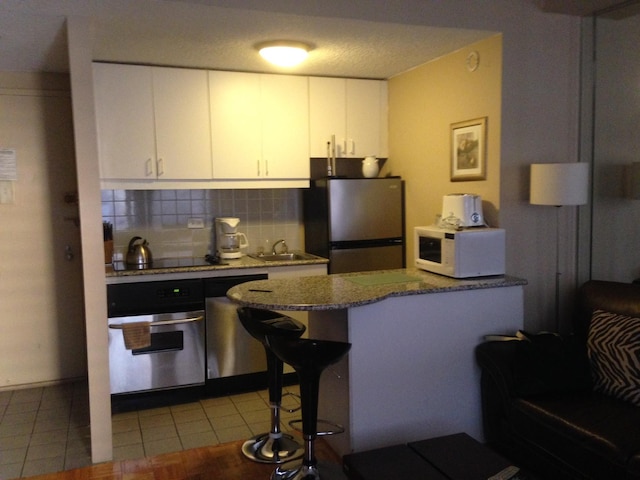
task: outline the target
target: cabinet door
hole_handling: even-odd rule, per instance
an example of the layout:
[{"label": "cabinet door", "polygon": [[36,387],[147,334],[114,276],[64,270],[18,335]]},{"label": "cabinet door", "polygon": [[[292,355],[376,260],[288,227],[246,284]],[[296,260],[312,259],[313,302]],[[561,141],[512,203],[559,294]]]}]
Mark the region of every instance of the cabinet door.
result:
[{"label": "cabinet door", "polygon": [[383,92],[382,88],[383,82],[374,80],[368,80],[346,79],[347,100],[346,113],[347,122],[346,145],[345,157],[364,157],[370,155],[380,157],[384,156],[381,147],[381,139],[384,134],[386,138],[386,132],[381,131],[383,114],[386,118],[386,94],[384,106],[382,104],[382,98]]},{"label": "cabinet door", "polygon": [[153,116],[152,76],[151,67],[94,63],[93,67],[94,77],[100,175],[102,179],[154,179],[156,175],[155,166],[156,161]]},{"label": "cabinet door", "polygon": [[157,160],[157,178],[161,180],[212,179],[212,171],[207,71],[173,68],[153,68],[153,83]]},{"label": "cabinet door", "polygon": [[310,175],[309,148],[308,81],[306,77],[275,75],[265,75],[260,75],[262,122],[262,156],[264,168],[260,175],[269,179],[308,179]]},{"label": "cabinet door", "polygon": [[261,160],[260,84],[260,76],[256,74],[233,72],[209,71],[209,77],[213,178],[218,179],[253,179],[258,178]]},{"label": "cabinet door", "polygon": [[[346,80],[338,78],[309,77],[309,108],[310,136],[310,156],[314,158],[327,158],[327,144],[335,134],[336,147],[342,145],[346,138]],[[336,156],[340,156],[340,152],[336,150]]]}]

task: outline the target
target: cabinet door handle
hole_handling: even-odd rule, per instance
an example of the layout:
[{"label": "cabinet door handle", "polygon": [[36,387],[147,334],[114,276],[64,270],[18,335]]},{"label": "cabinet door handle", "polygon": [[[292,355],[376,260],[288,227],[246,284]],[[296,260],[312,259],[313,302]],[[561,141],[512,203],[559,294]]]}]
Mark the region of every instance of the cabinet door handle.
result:
[{"label": "cabinet door handle", "polygon": [[260,160],[258,158],[257,163],[257,175],[258,177],[261,176],[260,164]]},{"label": "cabinet door handle", "polygon": [[157,174],[158,176],[162,176],[164,173],[164,167],[163,163],[164,163],[162,158],[159,158],[157,162]]},{"label": "cabinet door handle", "polygon": [[268,159],[266,159],[265,162],[265,176],[268,177],[269,175]]},{"label": "cabinet door handle", "polygon": [[152,159],[150,158],[148,158],[145,163],[145,174],[147,177],[153,175],[153,166]]},{"label": "cabinet door handle", "polygon": [[349,140],[351,147],[350,153],[351,155],[355,155],[355,141],[352,139]]}]

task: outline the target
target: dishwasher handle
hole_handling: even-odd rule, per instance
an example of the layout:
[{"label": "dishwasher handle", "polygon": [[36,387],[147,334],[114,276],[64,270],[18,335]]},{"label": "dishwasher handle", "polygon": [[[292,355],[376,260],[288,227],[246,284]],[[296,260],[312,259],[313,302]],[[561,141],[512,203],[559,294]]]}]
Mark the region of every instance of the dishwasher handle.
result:
[{"label": "dishwasher handle", "polygon": [[[161,321],[155,322],[149,322],[149,327],[155,327],[172,325],[189,323],[196,322],[204,320],[204,316],[199,316],[195,317],[191,317],[182,319],[168,320]],[[110,324],[108,328],[115,329],[123,329],[123,322],[118,324]]]}]

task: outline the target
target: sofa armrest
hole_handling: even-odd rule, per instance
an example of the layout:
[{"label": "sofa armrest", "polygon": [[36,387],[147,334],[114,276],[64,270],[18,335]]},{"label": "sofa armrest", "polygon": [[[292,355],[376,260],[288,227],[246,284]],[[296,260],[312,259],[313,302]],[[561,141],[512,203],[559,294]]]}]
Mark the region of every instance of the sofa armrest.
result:
[{"label": "sofa armrest", "polygon": [[543,333],[533,335],[520,331],[518,337],[522,340],[502,341],[490,341],[476,346],[476,358],[484,373],[492,377],[495,384],[504,398],[514,397],[528,397],[542,394],[575,392],[592,389],[591,375],[585,340],[572,335],[563,338],[557,334]]},{"label": "sofa armrest", "polygon": [[482,407],[485,436],[490,442],[497,437],[503,422],[506,418],[513,398],[529,398],[541,395],[562,395],[573,392],[590,391],[592,386],[589,364],[583,339],[573,336],[563,338],[558,335],[545,333],[533,335],[520,332],[521,340],[493,341],[484,342],[476,347],[476,359],[481,369],[481,389]]},{"label": "sofa armrest", "polygon": [[483,385],[495,391],[494,393],[501,402],[509,402],[511,398],[517,395],[516,389],[516,385],[517,378],[515,366],[517,361],[517,353],[519,345],[519,340],[507,340],[505,341],[488,341],[481,344],[476,347],[476,360],[481,369],[481,374],[483,378]]},{"label": "sofa armrest", "polygon": [[481,344],[476,347],[476,358],[477,362],[481,368],[482,375],[488,377],[497,391],[504,399],[508,399],[515,395],[516,387],[516,373],[514,368],[517,358],[517,352],[519,340],[506,340],[504,341],[488,341]]},{"label": "sofa armrest", "polygon": [[484,435],[487,442],[491,444],[500,443],[503,437],[502,430],[509,406],[513,397],[516,396],[516,376],[514,368],[519,341],[514,339],[509,341],[487,341],[477,346],[475,352],[477,362],[481,369],[481,392],[482,412]]}]

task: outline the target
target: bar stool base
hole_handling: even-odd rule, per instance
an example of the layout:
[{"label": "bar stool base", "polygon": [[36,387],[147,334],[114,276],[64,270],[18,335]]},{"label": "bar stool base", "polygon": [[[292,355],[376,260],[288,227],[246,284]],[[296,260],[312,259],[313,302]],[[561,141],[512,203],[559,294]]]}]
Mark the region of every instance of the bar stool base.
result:
[{"label": "bar stool base", "polygon": [[320,462],[314,466],[310,466],[304,465],[299,462],[292,461],[277,467],[270,477],[271,480],[349,480],[339,464]]},{"label": "bar stool base", "polygon": [[247,458],[260,463],[279,464],[301,458],[304,453],[303,447],[290,435],[286,434],[282,434],[280,438],[272,438],[269,433],[263,433],[252,438],[244,442],[242,446],[242,452]]}]

